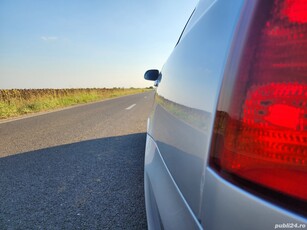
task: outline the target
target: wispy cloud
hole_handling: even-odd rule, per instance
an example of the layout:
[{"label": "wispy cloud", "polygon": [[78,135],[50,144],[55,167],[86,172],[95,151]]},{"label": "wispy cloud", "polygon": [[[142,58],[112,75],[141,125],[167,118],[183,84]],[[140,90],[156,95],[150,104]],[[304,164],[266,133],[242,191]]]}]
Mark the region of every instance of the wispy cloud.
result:
[{"label": "wispy cloud", "polygon": [[55,36],[41,36],[41,39],[44,41],[50,42],[53,41],[57,41],[59,38]]}]

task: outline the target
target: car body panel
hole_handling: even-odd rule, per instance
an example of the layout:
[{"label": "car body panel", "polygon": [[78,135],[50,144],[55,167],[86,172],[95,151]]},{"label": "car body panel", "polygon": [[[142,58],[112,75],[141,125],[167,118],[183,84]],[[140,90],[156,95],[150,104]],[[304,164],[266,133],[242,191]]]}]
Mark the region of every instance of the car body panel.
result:
[{"label": "car body panel", "polygon": [[[195,215],[198,216],[200,211],[201,192],[203,181],[203,169],[206,162],[211,130],[213,125],[212,115],[215,111],[221,79],[223,74],[222,70],[226,60],[226,55],[231,43],[231,40],[240,11],[243,2],[239,0],[234,1],[215,1],[210,5],[206,6],[211,8],[198,19],[192,28],[187,27],[189,33],[182,37],[179,43],[174,50],[161,72],[162,78],[157,89],[156,104],[153,117],[153,128],[149,132],[156,142],[159,150],[170,172],[183,195],[189,204]],[[209,22],[216,21],[214,26]],[[196,7],[195,14],[199,13]],[[223,15],[226,17],[219,17]]]},{"label": "car body panel", "polygon": [[[234,50],[233,43],[239,30],[245,31],[248,27],[256,1],[232,0],[201,0],[195,10],[171,55],[163,67],[157,86],[154,107],[148,121],[145,161],[145,192],[148,223],[149,229],[196,229],[200,228],[211,229],[273,229],[275,224],[290,223],[306,223],[306,218],[291,212],[256,196],[226,181],[214,172],[207,164],[218,101],[223,78],[228,70],[229,59],[236,59],[240,53],[240,49]],[[243,42],[244,35],[238,40]]]},{"label": "car body panel", "polygon": [[156,144],[150,135],[147,135],[146,144],[145,166],[146,168],[144,178],[145,176],[145,196],[147,219],[149,229],[201,229],[201,227],[185,200],[173,179],[165,164]]},{"label": "car body panel", "polygon": [[202,218],[205,228],[210,230],[247,229],[253,230],[262,229],[276,229],[276,226],[289,223],[298,225],[303,224],[307,225],[306,219],[303,217],[286,210],[243,190],[232,184],[224,180],[211,169],[207,167],[206,182],[204,193],[204,204],[202,212]]}]

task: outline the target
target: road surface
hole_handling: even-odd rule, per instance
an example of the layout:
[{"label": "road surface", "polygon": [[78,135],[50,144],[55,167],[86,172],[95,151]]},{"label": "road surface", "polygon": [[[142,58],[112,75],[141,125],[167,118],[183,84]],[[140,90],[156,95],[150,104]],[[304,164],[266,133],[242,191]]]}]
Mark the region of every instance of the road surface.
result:
[{"label": "road surface", "polygon": [[146,220],[143,189],[143,166],[146,131],[146,121],[152,107],[154,91],[138,94],[75,107],[59,111],[0,124],[0,167],[1,171],[0,182],[0,229],[146,229]]}]

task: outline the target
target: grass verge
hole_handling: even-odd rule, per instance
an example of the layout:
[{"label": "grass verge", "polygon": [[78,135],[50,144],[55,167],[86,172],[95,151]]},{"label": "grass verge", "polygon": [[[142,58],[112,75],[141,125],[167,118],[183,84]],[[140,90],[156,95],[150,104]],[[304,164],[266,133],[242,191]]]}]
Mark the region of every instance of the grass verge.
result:
[{"label": "grass verge", "polygon": [[20,89],[8,90],[0,90],[0,119],[10,118],[32,113],[44,111],[48,111],[73,105],[86,103],[93,102],[105,99],[139,93],[148,91],[150,89],[131,88],[127,89],[121,88],[114,88],[112,89],[44,89],[18,90]]}]

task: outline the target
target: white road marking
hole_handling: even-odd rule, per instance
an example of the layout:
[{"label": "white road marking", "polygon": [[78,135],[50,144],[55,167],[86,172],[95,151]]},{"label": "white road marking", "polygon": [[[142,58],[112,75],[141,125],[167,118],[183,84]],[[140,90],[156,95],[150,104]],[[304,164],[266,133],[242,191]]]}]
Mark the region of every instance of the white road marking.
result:
[{"label": "white road marking", "polygon": [[136,104],[134,104],[126,108],[126,110],[129,110],[133,108]]},{"label": "white road marking", "polygon": [[143,97],[146,99],[147,97],[148,96]]}]

